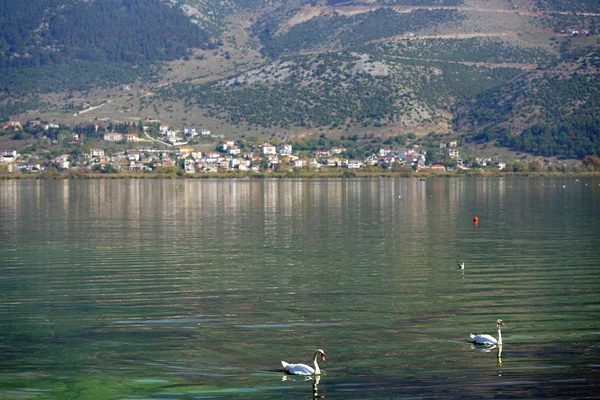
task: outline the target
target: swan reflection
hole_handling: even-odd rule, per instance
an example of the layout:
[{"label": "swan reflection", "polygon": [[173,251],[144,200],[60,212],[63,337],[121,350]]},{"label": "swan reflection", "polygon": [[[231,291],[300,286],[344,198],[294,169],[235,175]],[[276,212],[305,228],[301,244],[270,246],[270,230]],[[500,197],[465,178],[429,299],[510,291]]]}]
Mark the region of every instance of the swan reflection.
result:
[{"label": "swan reflection", "polygon": [[325,399],[325,393],[319,393],[318,385],[320,382],[321,376],[318,375],[314,376],[298,376],[282,375],[282,381],[289,381],[293,382],[300,381],[308,381],[313,380],[312,387],[312,392],[313,398]]},{"label": "swan reflection", "polygon": [[496,350],[497,365],[499,366],[502,365],[502,357],[501,359],[502,351],[502,346],[501,344],[499,345],[492,345],[486,346],[476,345],[472,345],[471,347],[474,351],[482,353],[490,353],[494,350]]},{"label": "swan reflection", "polygon": [[318,392],[318,385],[320,381],[321,377],[316,375],[312,386],[313,390],[313,398],[318,398],[325,399],[325,393],[323,392],[324,393],[320,395]]},{"label": "swan reflection", "polygon": [[500,345],[496,348],[498,348],[497,355],[497,364],[499,367],[502,363],[501,355],[502,353],[502,345]]},{"label": "swan reflection", "polygon": [[485,346],[480,346],[472,345],[471,348],[472,349],[477,352],[484,353],[489,353],[493,350],[499,348],[495,345]]}]

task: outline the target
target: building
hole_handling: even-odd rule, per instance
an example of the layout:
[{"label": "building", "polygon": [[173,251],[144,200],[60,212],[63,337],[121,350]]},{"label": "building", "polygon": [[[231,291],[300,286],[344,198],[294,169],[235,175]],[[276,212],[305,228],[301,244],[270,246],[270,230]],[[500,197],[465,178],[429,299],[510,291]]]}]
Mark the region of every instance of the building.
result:
[{"label": "building", "polygon": [[131,134],[127,134],[123,135],[124,140],[127,142],[135,142],[139,141],[139,139],[138,134],[130,133]]},{"label": "building", "polygon": [[281,144],[278,148],[277,150],[279,154],[284,156],[289,155],[291,155],[293,151],[293,148],[291,144]]},{"label": "building", "polygon": [[91,149],[90,152],[90,156],[91,158],[98,157],[102,157],[106,154],[105,153],[103,149]]},{"label": "building", "polygon": [[358,169],[362,168],[363,165],[361,161],[357,160],[349,160],[348,162],[348,166],[346,166],[350,169]]},{"label": "building", "polygon": [[234,146],[229,147],[227,150],[227,154],[232,155],[238,155],[241,153],[241,149],[239,147],[234,145]]},{"label": "building", "polygon": [[123,135],[119,133],[115,132],[108,132],[104,134],[104,140],[106,141],[115,142],[119,142],[123,140]]},{"label": "building", "polygon": [[181,146],[178,150],[178,157],[183,158],[184,158],[191,154],[195,152],[195,150],[193,147],[189,146]]},{"label": "building", "polygon": [[159,130],[162,134],[166,134],[166,132],[170,130],[170,126],[166,124],[162,124],[159,126]]},{"label": "building", "polygon": [[276,147],[268,143],[266,143],[261,146],[262,150],[262,153],[266,155],[269,154],[273,155],[277,154]]}]

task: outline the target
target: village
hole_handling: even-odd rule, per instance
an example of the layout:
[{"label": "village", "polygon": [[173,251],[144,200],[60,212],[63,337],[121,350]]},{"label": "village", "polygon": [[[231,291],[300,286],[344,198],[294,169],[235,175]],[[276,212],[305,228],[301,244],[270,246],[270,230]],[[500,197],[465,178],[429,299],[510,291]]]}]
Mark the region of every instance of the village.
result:
[{"label": "village", "polygon": [[[0,161],[9,173],[38,174],[53,168],[60,172],[95,172],[100,173],[174,171],[184,174],[218,173],[235,171],[262,172],[286,172],[298,170],[323,171],[334,169],[344,169],[352,171],[371,169],[382,169],[389,170],[400,168],[421,171],[443,172],[469,169],[473,167],[472,162],[467,166],[460,156],[456,140],[440,143],[438,151],[452,161],[451,167],[440,163],[428,163],[427,151],[418,145],[402,147],[382,147],[361,159],[348,157],[346,148],[338,146],[298,151],[289,143],[272,144],[268,142],[255,143],[246,141],[228,139],[207,129],[185,128],[181,130],[174,129],[166,124],[157,124],[156,135],[151,135],[148,126],[144,126],[143,134],[108,131],[99,136],[99,142],[125,147],[117,150],[109,146],[98,146],[81,151],[71,152],[44,159],[34,152],[23,151],[19,153],[16,149],[0,149]],[[61,139],[67,150],[82,145],[82,137],[77,133],[58,134],[55,144]],[[506,167],[506,163],[489,159],[477,158],[473,161],[481,168],[487,167],[502,170]],[[20,123],[11,121],[2,125],[2,131],[18,132],[22,127]],[[46,124],[41,126],[45,131],[61,129],[57,124]],[[202,146],[192,145],[201,142]],[[39,124],[35,121],[27,124]]]}]

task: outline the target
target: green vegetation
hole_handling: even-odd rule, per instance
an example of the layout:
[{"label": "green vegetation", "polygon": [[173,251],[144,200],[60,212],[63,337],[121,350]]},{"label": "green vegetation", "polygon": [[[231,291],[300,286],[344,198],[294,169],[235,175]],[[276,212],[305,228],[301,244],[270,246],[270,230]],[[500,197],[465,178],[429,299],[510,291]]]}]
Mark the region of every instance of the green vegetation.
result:
[{"label": "green vegetation", "polygon": [[[163,88],[153,101],[175,101],[194,102],[206,110],[208,115],[225,119],[234,124],[244,123],[266,127],[329,127],[333,129],[357,125],[365,127],[405,121],[409,119],[413,122],[433,122],[438,116],[437,109],[449,110],[458,98],[472,96],[516,76],[518,69],[491,69],[455,64],[438,63],[434,64],[407,60],[394,60],[387,63],[355,54],[323,54],[315,57],[306,56],[291,58],[276,71],[270,73],[285,78],[274,84],[267,82],[252,82],[238,76],[231,85],[212,83],[197,87],[189,84],[179,84]],[[374,73],[380,67],[381,73]]]},{"label": "green vegetation", "polygon": [[351,50],[363,45],[370,41],[416,31],[458,20],[462,18],[460,13],[455,10],[416,10],[409,13],[398,13],[388,8],[379,8],[379,9],[349,17],[337,14],[313,18],[308,21],[294,26],[287,32],[279,35],[275,35],[278,25],[278,21],[268,17],[255,25],[255,33],[262,41],[264,54],[269,57],[275,58],[285,54],[330,47]]},{"label": "green vegetation", "polygon": [[600,13],[600,0],[587,0],[583,1],[579,0],[537,0],[536,3],[537,8],[545,10],[549,10],[565,12],[585,12]]},{"label": "green vegetation", "polygon": [[517,45],[501,39],[485,37],[475,37],[463,39],[416,39],[382,43],[377,46],[375,51],[379,54],[395,57],[404,57],[422,59],[451,61],[456,62],[499,63],[514,63],[546,65],[557,61],[557,57],[543,49],[529,46]]},{"label": "green vegetation", "polygon": [[0,100],[6,97],[33,93],[68,90],[84,90],[96,85],[112,85],[133,81],[139,76],[149,76],[153,71],[151,66],[161,62],[180,58],[186,55],[190,47],[207,47],[209,42],[209,36],[180,12],[178,8],[168,6],[158,0],[108,0],[89,2],[66,2],[62,0],[2,0],[0,7]]},{"label": "green vegetation", "polygon": [[600,117],[597,112],[600,107],[600,74],[600,52],[594,52],[571,62],[556,65],[551,73],[536,72],[527,74],[505,86],[480,94],[461,111],[457,119],[458,126],[475,131],[474,140],[483,141],[496,141],[501,146],[545,156],[561,156],[571,158],[582,158],[587,155],[600,155]]},{"label": "green vegetation", "polygon": [[562,32],[567,33],[571,30],[576,30],[580,32],[585,29],[589,29],[591,33],[596,34],[600,25],[600,16],[590,15],[585,15],[573,13],[550,13],[548,14],[544,14],[540,19],[540,24],[548,28],[552,28],[556,32]]}]

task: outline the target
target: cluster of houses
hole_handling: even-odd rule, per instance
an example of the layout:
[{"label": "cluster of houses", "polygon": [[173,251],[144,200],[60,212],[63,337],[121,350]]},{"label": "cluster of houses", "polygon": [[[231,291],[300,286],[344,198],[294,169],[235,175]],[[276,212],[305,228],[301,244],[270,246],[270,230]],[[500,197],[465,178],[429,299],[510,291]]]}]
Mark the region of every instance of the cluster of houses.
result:
[{"label": "cluster of houses", "polygon": [[[292,145],[287,143],[276,145],[266,143],[242,149],[238,142],[231,140],[221,140],[213,151],[201,151],[192,146],[186,145],[178,146],[172,150],[146,149],[128,150],[107,154],[104,149],[97,148],[76,157],[70,154],[63,154],[45,162],[34,161],[35,155],[19,156],[16,150],[0,150],[0,162],[11,164],[11,170],[27,172],[40,172],[51,166],[61,170],[102,170],[106,168],[112,171],[153,171],[160,167],[181,167],[187,174],[219,172],[235,170],[242,171],[272,171],[284,166],[291,169],[310,169],[314,170],[334,168],[360,169],[370,167],[380,167],[407,166],[417,170],[428,169],[436,171],[446,171],[445,166],[440,164],[426,165],[426,152],[415,149],[403,149],[381,148],[378,152],[359,160],[345,157],[346,148],[340,147],[333,147],[329,149],[318,149],[312,152],[306,158],[294,154]],[[456,141],[439,145],[450,157],[457,160],[457,168],[468,169],[459,157]],[[491,165],[491,160],[476,159],[480,166]],[[495,163],[495,167],[501,169],[505,167],[505,163]]]},{"label": "cluster of houses", "polygon": [[[0,163],[9,164],[9,171],[40,172],[51,166],[63,170],[153,171],[160,167],[179,167],[187,173],[218,172],[234,170],[245,171],[270,171],[285,167],[289,169],[308,169],[315,170],[331,168],[345,168],[353,170],[371,167],[383,167],[406,166],[418,170],[427,169],[435,171],[447,171],[443,164],[427,164],[426,151],[420,151],[418,147],[401,149],[381,148],[375,153],[361,159],[348,158],[346,149],[342,147],[334,147],[296,154],[291,144],[286,143],[275,145],[268,143],[256,145],[223,139],[223,135],[215,135],[206,129],[186,128],[182,131],[176,130],[165,124],[160,124],[159,131],[161,136],[159,141],[171,144],[171,148],[167,150],[140,148],[150,140],[158,140],[147,137],[141,138],[135,133],[124,134],[116,132],[106,132],[102,137],[107,142],[136,143],[141,147],[136,150],[125,150],[108,154],[103,149],[97,148],[76,156],[69,154],[62,154],[50,160],[39,161],[35,154],[19,155],[15,149],[0,149]],[[454,160],[457,169],[469,169],[460,157],[456,140],[439,144],[439,151]],[[221,139],[212,151],[200,151],[187,141],[196,137]],[[481,167],[492,166],[503,170],[507,164],[478,158],[474,161]],[[2,129],[20,129],[20,123],[11,121],[3,124]],[[66,138],[73,144],[80,143],[77,133],[70,133],[71,137]],[[47,124],[44,128],[49,129],[57,126]]]},{"label": "cluster of houses", "polygon": [[[197,137],[211,138],[220,137],[217,135],[211,135],[210,130],[204,129],[186,128],[182,131],[173,128],[166,124],[161,124],[159,127],[159,132],[161,136],[160,141],[173,146],[180,146],[188,144],[188,140]],[[123,134],[116,132],[106,132],[103,136],[103,140],[111,142],[123,142],[127,143],[151,140],[150,138],[142,138],[136,133]],[[144,126],[144,131],[148,131],[148,126]]]}]

